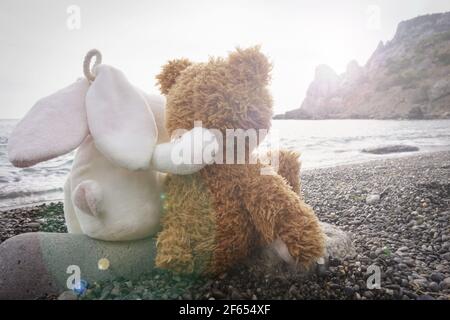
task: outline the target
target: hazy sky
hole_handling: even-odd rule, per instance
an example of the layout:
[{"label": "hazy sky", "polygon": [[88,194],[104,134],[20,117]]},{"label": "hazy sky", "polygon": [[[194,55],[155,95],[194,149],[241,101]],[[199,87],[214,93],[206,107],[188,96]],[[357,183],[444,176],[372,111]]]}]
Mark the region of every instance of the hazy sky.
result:
[{"label": "hazy sky", "polygon": [[[213,1],[90,0],[0,0],[0,118],[18,118],[23,116],[36,100],[61,88],[82,75],[81,66],[84,55],[90,48],[98,48],[103,52],[104,62],[124,70],[131,82],[149,92],[158,93],[154,78],[166,60],[179,57],[186,57],[195,61],[204,61],[211,55],[225,55],[235,47],[260,44],[274,64],[272,87],[276,113],[296,108],[300,105],[308,85],[313,77],[315,66],[322,63],[328,64],[338,72],[343,72],[348,62],[354,58],[361,64],[365,63],[379,42],[391,39],[399,22],[423,14],[450,11],[450,0],[423,1],[419,0],[368,0],[262,1],[229,0]],[[80,24],[76,18],[80,9]]]}]

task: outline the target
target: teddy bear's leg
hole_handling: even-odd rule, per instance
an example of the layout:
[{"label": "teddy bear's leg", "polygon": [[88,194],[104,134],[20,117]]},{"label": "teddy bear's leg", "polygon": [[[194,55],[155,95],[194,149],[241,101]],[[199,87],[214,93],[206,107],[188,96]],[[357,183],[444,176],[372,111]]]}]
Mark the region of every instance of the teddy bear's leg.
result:
[{"label": "teddy bear's leg", "polygon": [[291,257],[297,263],[306,268],[310,267],[319,259],[324,255],[324,236],[319,224],[319,222],[312,209],[303,202],[288,186],[282,177],[278,175],[261,175],[257,169],[248,175],[249,178],[242,181],[246,194],[244,197],[245,205],[251,216],[256,229],[260,232],[267,245],[279,239],[285,244]]},{"label": "teddy bear's leg", "polygon": [[201,214],[201,223],[204,227],[211,223],[215,227],[209,229],[207,235],[196,247],[196,259],[200,261],[199,257],[207,257],[207,252],[212,252],[211,263],[206,273],[214,275],[221,274],[231,267],[243,261],[258,243],[257,235],[252,221],[245,209],[243,210],[236,183],[233,178],[239,179],[241,172],[232,165],[215,165],[207,167],[201,171],[202,179],[210,198],[209,210],[213,212],[212,216],[206,212]]},{"label": "teddy bear's leg", "polygon": [[291,256],[295,261],[297,263],[306,268],[313,266],[315,262],[321,261],[325,253],[325,239],[318,220],[313,211],[310,207],[300,201],[295,208],[299,211],[291,210],[286,210],[278,219],[277,234],[279,235],[279,239],[285,244]]},{"label": "teddy bear's leg", "polygon": [[287,150],[280,150],[278,154],[279,156],[279,163],[278,174],[284,178],[285,178],[288,183],[296,194],[301,195],[300,189],[301,191],[300,172],[301,164],[299,158],[300,154],[296,152]]},{"label": "teddy bear's leg", "polygon": [[211,262],[214,249],[214,235],[216,223],[214,213],[210,203],[210,195],[198,175],[178,176],[170,175],[165,182],[165,191],[163,205],[162,231],[158,234],[157,245],[156,267],[168,269],[180,273],[202,273],[209,268]]},{"label": "teddy bear's leg", "polygon": [[228,196],[224,195],[222,199],[222,204],[217,206],[216,212],[217,220],[217,225],[215,237],[215,246],[212,269],[211,270],[213,274],[219,274],[224,272],[231,267],[243,261],[251,252],[257,243],[256,232],[251,220],[239,206],[240,203]]},{"label": "teddy bear's leg", "polygon": [[188,237],[183,227],[181,226],[166,226],[162,232],[158,235],[157,242],[157,254],[155,262],[156,267],[170,270],[181,273],[186,273],[193,272],[194,267],[193,258],[191,253],[191,249],[189,245]]}]

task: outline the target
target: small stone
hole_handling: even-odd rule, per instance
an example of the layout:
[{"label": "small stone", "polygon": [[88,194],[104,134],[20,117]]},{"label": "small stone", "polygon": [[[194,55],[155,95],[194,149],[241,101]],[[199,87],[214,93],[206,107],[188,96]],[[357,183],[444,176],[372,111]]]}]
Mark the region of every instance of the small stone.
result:
[{"label": "small stone", "polygon": [[376,194],[371,194],[366,197],[366,203],[370,205],[378,203],[380,200],[380,195]]},{"label": "small stone", "polygon": [[189,292],[187,292],[183,294],[182,297],[184,300],[193,300],[192,294]]},{"label": "small stone", "polygon": [[446,260],[449,261],[450,261],[450,252],[448,252],[446,253],[441,255],[441,258]]},{"label": "small stone", "polygon": [[396,284],[389,284],[391,285],[386,285],[386,288],[393,290],[400,290],[400,286]]},{"label": "small stone", "polygon": [[231,295],[231,299],[236,300],[240,300],[242,299],[242,295],[236,290],[233,290]]},{"label": "small stone", "polygon": [[390,295],[391,296],[395,295],[394,294],[394,290],[390,289],[385,289],[386,294]]},{"label": "small stone", "polygon": [[411,291],[407,290],[403,290],[404,294],[408,296],[409,298],[413,299],[417,299],[418,297],[419,296],[415,293]]},{"label": "small stone", "polygon": [[78,298],[76,294],[72,291],[65,291],[59,295],[57,299],[58,300],[78,300]]},{"label": "small stone", "polygon": [[289,291],[288,289],[289,294],[294,295],[297,293],[297,289],[295,285],[292,285],[289,289]]},{"label": "small stone", "polygon": [[426,289],[428,286],[428,281],[425,279],[415,279],[414,278],[413,283],[416,285],[421,288],[422,288]]},{"label": "small stone", "polygon": [[111,285],[108,285],[103,288],[100,296],[100,300],[102,300],[107,299],[112,289],[113,289]]},{"label": "small stone", "polygon": [[415,266],[415,262],[414,260],[410,258],[407,258],[402,261],[406,264],[406,265],[410,267],[414,267]]},{"label": "small stone", "polygon": [[440,288],[445,289],[449,289],[450,287],[450,277],[445,278],[442,282],[441,280],[440,287]]},{"label": "small stone", "polygon": [[333,267],[337,267],[337,266],[341,265],[341,260],[337,258],[333,258],[333,257],[329,259],[329,265]]},{"label": "small stone", "polygon": [[25,224],[24,227],[34,229],[38,229],[40,227],[40,223],[38,222],[32,222]]},{"label": "small stone", "polygon": [[226,298],[226,294],[225,294],[221,291],[217,289],[213,289],[211,292],[213,297],[217,299],[224,299]]},{"label": "small stone", "polygon": [[436,272],[431,274],[430,279],[438,283],[445,279],[445,275],[444,274],[439,272]]},{"label": "small stone", "polygon": [[434,282],[431,282],[429,285],[429,289],[434,292],[435,292],[439,291],[440,287],[438,283]]},{"label": "small stone", "polygon": [[432,296],[428,295],[421,295],[417,297],[417,300],[435,300]]},{"label": "small stone", "polygon": [[352,287],[348,287],[348,286],[344,288],[344,291],[345,295],[349,296],[353,296],[354,292],[354,289]]},{"label": "small stone", "polygon": [[224,279],[227,277],[227,273],[223,273],[219,275],[219,279],[223,280]]}]

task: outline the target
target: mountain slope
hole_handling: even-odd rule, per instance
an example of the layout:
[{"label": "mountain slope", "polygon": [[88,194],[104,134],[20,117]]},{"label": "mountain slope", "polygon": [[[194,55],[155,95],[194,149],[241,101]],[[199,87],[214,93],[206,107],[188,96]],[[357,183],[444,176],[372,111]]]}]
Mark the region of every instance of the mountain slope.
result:
[{"label": "mountain slope", "polygon": [[350,62],[345,73],[338,76],[331,68],[325,65],[321,65],[316,68],[315,78],[308,88],[306,96],[300,108],[275,117],[287,119],[365,118],[372,119],[395,119],[412,118],[416,119],[441,118],[450,118],[450,12],[422,16],[400,23],[393,39],[385,44],[381,42],[364,67],[360,66],[354,61]]}]

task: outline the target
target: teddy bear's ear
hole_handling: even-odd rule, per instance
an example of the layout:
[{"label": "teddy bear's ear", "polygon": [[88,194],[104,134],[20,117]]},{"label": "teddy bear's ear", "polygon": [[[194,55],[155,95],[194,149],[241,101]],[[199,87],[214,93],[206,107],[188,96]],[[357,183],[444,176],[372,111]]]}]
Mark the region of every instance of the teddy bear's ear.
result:
[{"label": "teddy bear's ear", "polygon": [[237,48],[235,52],[230,53],[228,60],[232,77],[238,81],[243,82],[255,82],[260,85],[267,85],[270,80],[270,74],[272,66],[267,58],[260,50],[259,45],[245,49]]},{"label": "teddy bear's ear", "polygon": [[161,94],[167,95],[171,87],[175,84],[176,80],[181,73],[183,71],[192,64],[188,59],[178,59],[172,60],[162,67],[161,73],[156,77],[157,83],[160,87]]}]

